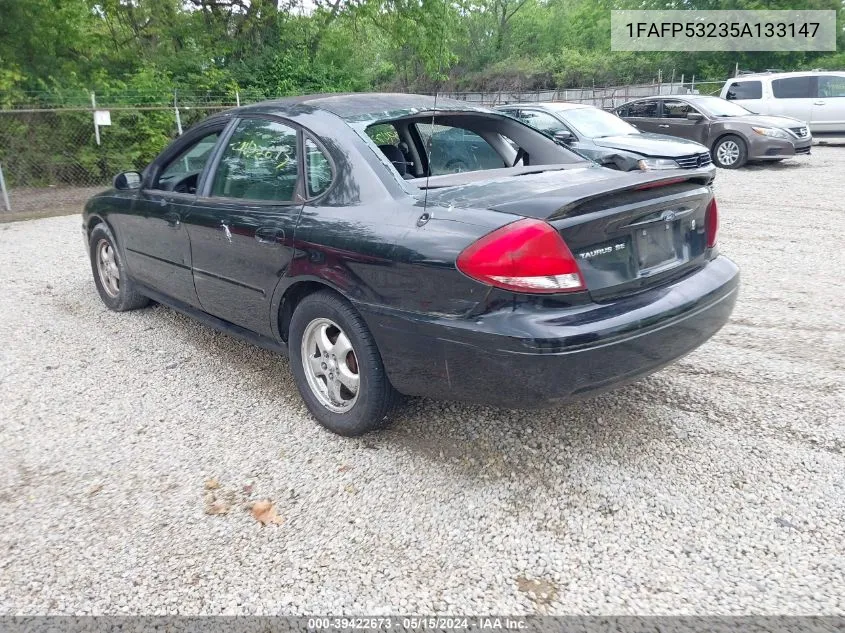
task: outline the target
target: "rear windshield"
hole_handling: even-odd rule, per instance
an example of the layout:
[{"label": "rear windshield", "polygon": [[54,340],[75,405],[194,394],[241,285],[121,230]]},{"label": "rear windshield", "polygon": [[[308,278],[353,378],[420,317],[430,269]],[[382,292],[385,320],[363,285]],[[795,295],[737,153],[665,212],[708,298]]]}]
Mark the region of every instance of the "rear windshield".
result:
[{"label": "rear windshield", "polygon": [[363,129],[364,133],[398,176],[406,180],[485,171],[583,162],[584,158],[553,141],[550,137],[511,117],[496,113],[471,113],[451,112],[442,114],[421,114],[376,122]]}]

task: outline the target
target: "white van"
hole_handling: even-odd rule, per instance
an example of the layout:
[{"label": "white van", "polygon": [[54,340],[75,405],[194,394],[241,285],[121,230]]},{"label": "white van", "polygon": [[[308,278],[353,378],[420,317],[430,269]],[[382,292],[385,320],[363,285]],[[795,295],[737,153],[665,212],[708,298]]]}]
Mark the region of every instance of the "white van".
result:
[{"label": "white van", "polygon": [[845,135],[845,71],[808,71],[802,72],[746,74],[728,80],[719,95],[726,100],[735,101],[755,113],[793,117],[808,122],[812,135]]}]

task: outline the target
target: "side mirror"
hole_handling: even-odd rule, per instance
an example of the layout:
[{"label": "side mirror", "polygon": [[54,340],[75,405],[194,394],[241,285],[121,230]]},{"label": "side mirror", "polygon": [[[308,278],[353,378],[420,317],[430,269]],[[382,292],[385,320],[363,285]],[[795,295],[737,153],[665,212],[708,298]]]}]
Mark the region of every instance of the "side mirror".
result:
[{"label": "side mirror", "polygon": [[572,141],[574,137],[571,131],[567,130],[560,130],[554,133],[553,137],[556,142],[560,144],[567,144]]},{"label": "side mirror", "polygon": [[686,116],[687,119],[693,121],[700,121],[704,119],[704,117],[701,113],[697,112],[688,112]]},{"label": "side mirror", "polygon": [[142,179],[142,177],[140,173],[136,171],[124,171],[115,176],[113,183],[114,188],[118,190],[131,190],[140,188]]}]

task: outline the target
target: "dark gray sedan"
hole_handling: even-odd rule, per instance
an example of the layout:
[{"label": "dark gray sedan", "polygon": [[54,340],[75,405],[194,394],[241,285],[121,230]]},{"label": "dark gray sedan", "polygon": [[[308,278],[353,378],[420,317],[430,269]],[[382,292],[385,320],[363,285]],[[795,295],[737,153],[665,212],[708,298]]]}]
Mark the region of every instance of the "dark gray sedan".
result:
[{"label": "dark gray sedan", "polygon": [[710,149],[713,160],[720,168],[739,168],[749,161],[778,161],[798,155],[810,155],[812,136],[806,123],[789,117],[756,115],[743,107],[718,97],[695,95],[651,97],[626,103],[616,109],[616,115],[645,132],[657,132],[691,140],[704,144]]},{"label": "dark gray sedan", "polygon": [[643,133],[613,114],[589,105],[563,102],[511,104],[496,108],[553,137],[559,142],[602,165],[624,171],[637,170],[655,170],[707,168],[715,175],[707,148],[698,143],[660,134]]}]

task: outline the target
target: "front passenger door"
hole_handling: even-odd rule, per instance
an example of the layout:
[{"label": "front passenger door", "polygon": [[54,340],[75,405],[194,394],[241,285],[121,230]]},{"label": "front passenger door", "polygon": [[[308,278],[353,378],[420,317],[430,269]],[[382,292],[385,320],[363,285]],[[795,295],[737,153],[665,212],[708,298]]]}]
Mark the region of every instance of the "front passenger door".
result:
[{"label": "front passenger door", "polygon": [[194,284],[203,311],[265,336],[272,336],[270,306],[273,292],[292,260],[294,231],[303,203],[300,174],[299,132],[294,126],[272,118],[245,118],[239,120],[221,149],[214,171],[203,185],[203,191],[192,211],[188,227],[191,242]]}]

